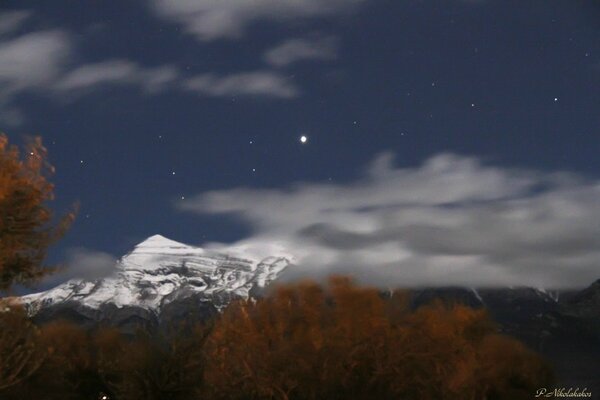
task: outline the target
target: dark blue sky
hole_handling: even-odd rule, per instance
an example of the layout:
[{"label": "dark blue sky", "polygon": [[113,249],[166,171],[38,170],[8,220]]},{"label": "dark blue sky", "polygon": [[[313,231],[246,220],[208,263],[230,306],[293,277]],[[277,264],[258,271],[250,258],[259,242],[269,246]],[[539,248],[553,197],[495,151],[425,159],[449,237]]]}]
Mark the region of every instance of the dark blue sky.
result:
[{"label": "dark blue sky", "polygon": [[[4,0],[0,8],[0,128],[15,142],[24,134],[41,134],[56,168],[56,209],[65,210],[72,201],[81,201],[81,213],[69,234],[55,250],[53,257],[60,260],[67,248],[84,247],[119,256],[140,240],[156,232],[187,243],[239,240],[256,228],[220,214],[197,215],[180,211],[176,203],[204,192],[237,188],[285,188],[294,182],[351,185],[379,153],[392,152],[399,168],[416,167],[436,154],[449,153],[476,158],[501,168],[522,168],[543,173],[569,171],[585,179],[600,179],[600,5],[593,1],[359,0],[245,1],[221,3],[207,0],[98,2]],[[306,145],[299,142],[301,134],[309,137]]]}]

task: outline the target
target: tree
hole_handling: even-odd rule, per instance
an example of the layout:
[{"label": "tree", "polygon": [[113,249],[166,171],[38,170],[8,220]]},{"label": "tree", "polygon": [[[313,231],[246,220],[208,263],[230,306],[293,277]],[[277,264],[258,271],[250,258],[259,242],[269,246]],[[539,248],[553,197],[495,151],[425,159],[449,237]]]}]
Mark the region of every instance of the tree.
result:
[{"label": "tree", "polygon": [[389,399],[520,399],[530,398],[535,389],[552,383],[552,374],[547,364],[516,340],[499,334],[485,311],[462,306],[435,303],[412,311],[405,295],[397,293],[387,301],[376,289],[356,287],[347,278],[333,278],[325,289],[311,282],[281,287],[271,295],[256,301],[240,301],[229,306],[216,324],[205,345],[205,398],[246,400]]},{"label": "tree", "polygon": [[39,137],[29,139],[24,147],[25,151],[23,157],[16,145],[9,145],[7,136],[0,134],[0,291],[10,289],[13,284],[30,284],[55,271],[55,268],[44,266],[43,262],[49,246],[63,236],[75,217],[75,209],[68,213],[57,222],[53,224],[53,214],[47,204],[54,196],[54,185],[47,180],[55,170],[47,161],[47,151]]},{"label": "tree", "polygon": [[3,308],[0,312],[0,393],[4,393],[14,387],[22,383],[36,373],[45,360],[46,353],[44,348],[40,342],[40,334],[39,330],[29,319],[24,311],[17,307],[7,308]]},{"label": "tree", "polygon": [[208,331],[205,326],[196,325],[191,327],[184,325],[173,327],[167,332],[156,332],[152,333],[140,331],[132,340],[125,340],[115,332],[105,331],[96,336],[99,369],[109,389],[119,400],[182,400],[193,399],[203,383],[202,379],[204,363],[202,349]]}]

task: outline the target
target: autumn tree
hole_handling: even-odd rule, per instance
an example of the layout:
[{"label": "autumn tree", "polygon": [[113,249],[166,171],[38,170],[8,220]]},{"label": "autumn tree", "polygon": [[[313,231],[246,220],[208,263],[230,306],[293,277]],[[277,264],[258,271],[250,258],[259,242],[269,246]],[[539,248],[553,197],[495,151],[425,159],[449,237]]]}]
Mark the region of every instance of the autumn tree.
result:
[{"label": "autumn tree", "polygon": [[74,211],[70,212],[57,222],[53,222],[53,215],[47,203],[53,199],[54,185],[47,180],[53,174],[53,168],[47,161],[47,152],[39,137],[28,140],[22,154],[15,145],[9,145],[6,135],[0,135],[0,290],[7,290],[14,284],[30,284],[55,270],[43,264],[48,246],[61,237],[74,219]]},{"label": "autumn tree", "polygon": [[206,344],[205,398],[226,399],[271,399],[294,400],[339,399],[479,399],[530,398],[536,387],[552,382],[551,370],[538,356],[513,339],[499,334],[484,310],[477,310],[464,306],[438,303],[411,310],[405,295],[398,293],[386,301],[376,289],[356,287],[348,279],[334,278],[325,289],[311,282],[281,287],[271,295],[257,301],[240,301],[231,305],[217,322]]},{"label": "autumn tree", "polygon": [[203,382],[203,372],[204,368],[203,347],[208,331],[206,327],[198,325],[190,327],[184,325],[172,327],[166,332],[140,332],[133,338],[128,341],[114,332],[106,331],[98,335],[96,339],[99,369],[110,391],[120,400],[186,400],[196,398]]},{"label": "autumn tree", "polygon": [[[74,218],[74,211],[69,213],[57,222],[53,222],[52,213],[47,204],[53,197],[54,186],[47,180],[53,172],[53,168],[47,161],[47,153],[39,137],[28,140],[22,154],[15,145],[9,145],[7,137],[0,134],[0,291],[9,290],[13,284],[30,284],[55,270],[43,264],[48,246],[62,236]],[[23,309],[7,300],[3,300],[0,305],[0,391],[4,396],[29,380],[38,373],[47,359],[47,350],[42,343],[40,330],[30,321]]]},{"label": "autumn tree", "polygon": [[49,400],[83,399],[87,398],[94,399],[99,392],[106,391],[106,387],[98,369],[97,352],[89,332],[75,324],[63,321],[55,321],[38,328],[38,337],[37,342],[41,352],[38,357],[39,366],[34,373],[17,385],[2,393],[1,398],[9,400],[42,398]]},{"label": "autumn tree", "polygon": [[4,305],[0,311],[0,394],[4,394],[12,388],[24,382],[37,372],[45,360],[46,354],[44,347],[41,343],[39,330],[29,319],[24,310],[18,307],[13,307],[9,308]]}]

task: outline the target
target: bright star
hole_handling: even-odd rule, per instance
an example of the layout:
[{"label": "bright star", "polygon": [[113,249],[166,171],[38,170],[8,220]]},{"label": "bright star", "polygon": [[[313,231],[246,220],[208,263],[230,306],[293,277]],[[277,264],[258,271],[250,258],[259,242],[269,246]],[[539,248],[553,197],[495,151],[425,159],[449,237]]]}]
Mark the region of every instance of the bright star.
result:
[{"label": "bright star", "polygon": [[307,136],[303,135],[300,138],[300,142],[303,144],[307,143],[308,139]]}]

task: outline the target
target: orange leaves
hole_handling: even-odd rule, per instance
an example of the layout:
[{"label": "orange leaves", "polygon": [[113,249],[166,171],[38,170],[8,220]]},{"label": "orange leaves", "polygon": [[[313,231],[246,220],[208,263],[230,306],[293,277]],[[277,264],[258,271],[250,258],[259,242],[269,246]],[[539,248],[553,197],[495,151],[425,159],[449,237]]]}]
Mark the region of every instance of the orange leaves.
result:
[{"label": "orange leaves", "polygon": [[524,353],[524,347],[514,340],[499,336],[485,312],[460,305],[448,306],[438,302],[413,311],[408,308],[407,297],[399,292],[387,300],[375,289],[357,287],[346,278],[334,277],[325,290],[312,282],[277,288],[270,296],[255,303],[243,302],[232,304],[216,324],[205,349],[207,366],[205,378],[211,399],[321,399],[325,398],[380,399],[412,398],[419,399],[463,399],[494,398],[495,394],[518,393],[520,389],[494,382],[491,376],[498,372],[497,382],[516,382],[503,362],[494,368],[494,360],[509,357],[513,365],[518,360],[517,374],[524,388],[550,380],[544,364],[531,353]]},{"label": "orange leaves", "polygon": [[54,169],[47,161],[47,152],[39,137],[28,140],[22,156],[16,146],[9,145],[6,135],[0,135],[0,290],[8,290],[13,283],[28,284],[54,271],[42,265],[48,246],[61,237],[66,231],[74,219],[75,208],[54,225],[51,224],[52,214],[46,203],[54,198],[54,187],[48,180]]},{"label": "orange leaves", "polygon": [[24,311],[18,308],[4,309],[0,312],[0,391],[7,389],[20,383],[32,376],[40,367],[45,360],[45,352],[43,346],[40,345],[39,335],[39,331],[29,320]]}]

